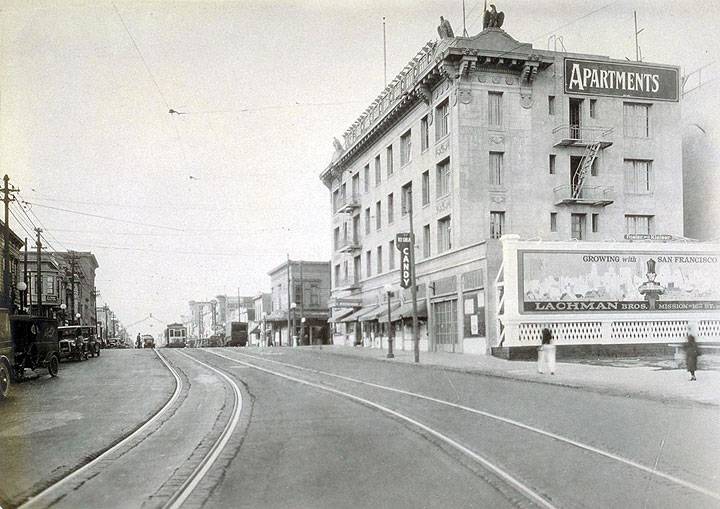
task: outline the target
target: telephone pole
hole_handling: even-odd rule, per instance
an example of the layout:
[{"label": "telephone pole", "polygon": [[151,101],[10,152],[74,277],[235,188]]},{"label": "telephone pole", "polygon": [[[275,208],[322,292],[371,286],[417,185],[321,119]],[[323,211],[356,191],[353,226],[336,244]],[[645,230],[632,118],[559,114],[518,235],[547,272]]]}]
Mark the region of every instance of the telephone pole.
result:
[{"label": "telephone pole", "polygon": [[37,306],[38,316],[43,316],[42,307],[42,270],[41,266],[42,262],[42,248],[41,237],[42,229],[37,228],[35,229],[37,237],[36,239],[37,257],[37,277],[36,279],[37,283],[36,287],[37,295]]},{"label": "telephone pole", "polygon": [[5,175],[3,179],[4,181],[3,193],[4,211],[4,227],[3,264],[3,289],[1,305],[9,309],[12,305],[12,300],[10,292],[10,238],[9,215],[9,204],[15,199],[11,194],[20,191],[9,185],[9,176]]}]

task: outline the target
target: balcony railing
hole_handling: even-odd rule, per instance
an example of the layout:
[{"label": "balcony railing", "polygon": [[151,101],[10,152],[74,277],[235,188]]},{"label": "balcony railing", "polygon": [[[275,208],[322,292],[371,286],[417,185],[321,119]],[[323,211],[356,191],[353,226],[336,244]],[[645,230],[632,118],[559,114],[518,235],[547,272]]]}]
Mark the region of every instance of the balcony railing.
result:
[{"label": "balcony railing", "polygon": [[610,127],[599,127],[595,126],[591,127],[571,125],[561,125],[553,129],[554,141],[554,146],[580,146],[585,147],[593,144],[599,142],[601,150],[608,147],[613,144],[612,137],[614,129]]},{"label": "balcony railing", "polygon": [[579,193],[575,193],[573,187],[569,185],[565,185],[554,188],[554,197],[556,205],[579,205],[602,206],[606,206],[614,202],[614,188],[609,186],[583,186]]},{"label": "balcony railing", "polygon": [[356,239],[348,238],[343,239],[339,240],[336,251],[341,252],[350,252],[361,248],[360,242]]},{"label": "balcony railing", "polygon": [[358,195],[354,194],[350,196],[341,196],[338,200],[335,205],[335,213],[350,213],[355,209],[360,207],[360,200]]}]

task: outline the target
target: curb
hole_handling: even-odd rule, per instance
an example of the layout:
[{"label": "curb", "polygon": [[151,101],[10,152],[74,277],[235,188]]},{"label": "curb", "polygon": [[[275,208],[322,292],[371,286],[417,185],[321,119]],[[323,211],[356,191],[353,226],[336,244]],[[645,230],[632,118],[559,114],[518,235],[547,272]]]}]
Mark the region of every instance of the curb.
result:
[{"label": "curb", "polygon": [[359,355],[331,349],[325,349],[321,347],[310,347],[309,351],[319,351],[346,358],[365,359],[377,362],[393,363],[397,365],[404,365],[419,368],[436,368],[448,371],[477,376],[493,377],[508,380],[556,386],[601,394],[627,398],[632,397],[645,400],[666,403],[690,405],[697,405],[707,407],[720,407],[720,402],[713,402],[684,398],[676,396],[666,396],[638,390],[607,387],[601,387],[575,382],[556,381],[552,379],[536,379],[530,375],[518,374],[511,374],[501,371],[490,369],[462,367],[449,366],[435,363],[417,363],[401,361],[373,356]]}]

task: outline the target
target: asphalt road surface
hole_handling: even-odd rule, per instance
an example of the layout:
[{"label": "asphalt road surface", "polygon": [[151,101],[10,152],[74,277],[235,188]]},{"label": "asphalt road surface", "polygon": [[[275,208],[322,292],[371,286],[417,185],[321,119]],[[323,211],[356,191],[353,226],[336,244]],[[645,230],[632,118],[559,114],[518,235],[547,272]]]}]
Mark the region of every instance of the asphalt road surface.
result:
[{"label": "asphalt road surface", "polygon": [[[719,410],[717,407],[652,401],[600,394],[576,389],[334,355],[316,350],[217,348],[158,351],[106,351],[101,358],[63,366],[59,380],[44,378],[17,386],[13,399],[0,407],[0,497],[4,507],[208,507],[289,508],[402,507],[720,507]],[[92,398],[76,396],[80,387],[98,389]]]}]

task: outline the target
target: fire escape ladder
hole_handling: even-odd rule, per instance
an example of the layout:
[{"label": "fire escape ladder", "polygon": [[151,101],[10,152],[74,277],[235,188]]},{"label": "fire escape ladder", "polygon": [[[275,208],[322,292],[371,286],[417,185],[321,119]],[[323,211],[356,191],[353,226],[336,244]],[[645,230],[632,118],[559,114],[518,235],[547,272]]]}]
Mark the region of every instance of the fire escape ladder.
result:
[{"label": "fire escape ladder", "polygon": [[596,140],[589,144],[586,148],[582,158],[579,164],[579,168],[574,177],[572,196],[572,198],[577,199],[581,198],[582,194],[582,188],[588,174],[591,170],[593,164],[597,156],[601,146],[601,142]]}]

